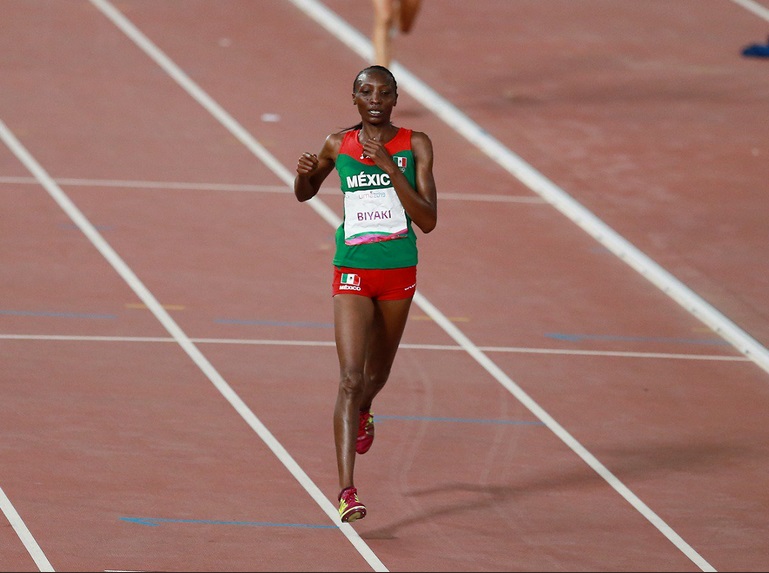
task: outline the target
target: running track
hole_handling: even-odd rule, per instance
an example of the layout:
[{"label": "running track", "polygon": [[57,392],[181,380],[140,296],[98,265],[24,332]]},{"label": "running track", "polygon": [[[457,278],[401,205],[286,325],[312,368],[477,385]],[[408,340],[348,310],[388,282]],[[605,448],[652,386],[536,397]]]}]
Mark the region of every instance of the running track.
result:
[{"label": "running track", "polygon": [[331,416],[337,380],[329,287],[333,232],[341,210],[333,177],[311,204],[297,204],[289,188],[298,153],[318,150],[326,134],[358,120],[349,99],[352,78],[367,62],[370,7],[362,0],[66,0],[2,0],[0,23],[0,385],[0,570],[14,571],[764,571],[769,565],[769,350],[768,61],[741,57],[741,47],[767,38],[769,3],[743,0],[427,0],[412,35],[396,37],[397,123],[425,131],[434,141],[440,202],[438,229],[422,239],[418,296],[389,385],[377,401],[378,438],[370,454],[358,459],[356,481],[370,516],[354,525],[338,526]]}]

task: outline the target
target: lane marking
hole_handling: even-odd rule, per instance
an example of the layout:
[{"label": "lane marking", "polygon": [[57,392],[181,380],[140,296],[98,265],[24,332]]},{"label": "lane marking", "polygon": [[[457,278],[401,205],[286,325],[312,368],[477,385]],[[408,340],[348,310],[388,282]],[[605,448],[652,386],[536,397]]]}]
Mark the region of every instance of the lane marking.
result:
[{"label": "lane marking", "polygon": [[[242,184],[175,182],[143,181],[135,180],[112,180],[70,179],[62,178],[53,180],[60,186],[104,187],[139,189],[178,190],[241,192],[251,192],[289,194],[293,193],[290,187],[285,186]],[[543,205],[547,203],[540,196],[522,196],[459,192],[447,192],[441,191],[441,200],[448,200],[509,203],[534,204]],[[0,184],[12,184],[39,185],[33,177],[0,177]],[[324,187],[321,191],[324,195],[337,195],[337,191]]]},{"label": "lane marking", "polygon": [[[420,321],[432,321],[432,317],[428,316],[421,315],[409,316],[409,320]],[[448,320],[455,322],[470,322],[470,319],[467,317],[448,317]]]},{"label": "lane marking", "polygon": [[493,425],[524,425],[545,426],[541,421],[524,420],[488,419],[476,419],[468,418],[446,417],[414,416],[385,415],[377,413],[376,420],[419,421],[455,423],[470,424]]},{"label": "lane marking", "polygon": [[769,22],[769,9],[763,6],[757,2],[753,0],[731,0],[735,3],[739,5],[758,16]]},{"label": "lane marking", "polygon": [[[142,310],[148,310],[148,308],[145,304],[141,303],[126,303],[124,308],[135,310],[135,309]],[[183,305],[171,305],[165,304],[167,305],[161,305],[163,309],[170,310],[176,310],[174,311],[183,310],[187,308]]]},{"label": "lane marking", "polygon": [[568,341],[596,340],[611,341],[640,342],[657,342],[678,344],[709,345],[728,345],[728,343],[722,339],[699,339],[667,337],[639,336],[607,335],[576,334],[574,333],[545,333],[545,337]]},{"label": "lane marking", "polygon": [[[222,183],[204,183],[169,181],[165,182],[159,181],[133,180],[113,180],[70,178],[59,178],[53,180],[60,186],[101,187],[144,189],[179,190],[229,191],[252,192],[263,192],[288,194],[292,192],[288,187],[281,185],[228,184]],[[0,177],[0,183],[7,184],[21,184],[38,185],[38,181],[31,177],[7,177]]]},{"label": "lane marking", "polygon": [[325,529],[338,529],[333,525],[322,525],[294,523],[258,522],[250,521],[237,521],[198,519],[168,518],[136,517],[120,517],[119,519],[124,521],[152,527],[156,527],[163,523],[178,524],[228,525],[252,527],[275,527],[298,528]]},{"label": "lane marking", "polygon": [[[717,355],[647,352],[567,349],[527,347],[477,346],[480,351],[491,353],[542,354],[551,355],[593,356],[628,358],[667,359],[703,361],[716,361],[751,362],[748,358],[742,355]],[[176,339],[169,337],[144,337],[77,335],[46,335],[0,334],[0,340],[35,341],[125,342],[150,343],[174,343]],[[335,341],[312,341],[265,339],[198,338],[197,338],[190,338],[193,343],[202,344],[256,345],[271,346],[334,347]],[[403,343],[399,346],[404,349],[440,351],[466,351],[462,346],[433,344]]]},{"label": "lane marking", "polygon": [[43,317],[64,318],[82,318],[92,320],[113,320],[117,319],[117,315],[107,314],[85,313],[58,311],[38,311],[24,310],[2,309],[0,315],[13,316]]},{"label": "lane marking", "polygon": [[0,488],[0,508],[28,552],[41,572],[51,572],[55,571],[40,547],[32,535],[24,522],[1,487]]},{"label": "lane marking", "polygon": [[329,323],[302,321],[285,321],[258,319],[244,319],[222,318],[215,318],[213,322],[219,324],[226,324],[249,325],[290,327],[311,328],[326,328],[330,329],[334,327],[333,323]]},{"label": "lane marking", "polygon": [[[63,230],[79,230],[75,225],[71,224],[59,224],[58,227]],[[96,228],[101,231],[110,231],[114,229],[114,227],[110,225],[95,225]]]}]

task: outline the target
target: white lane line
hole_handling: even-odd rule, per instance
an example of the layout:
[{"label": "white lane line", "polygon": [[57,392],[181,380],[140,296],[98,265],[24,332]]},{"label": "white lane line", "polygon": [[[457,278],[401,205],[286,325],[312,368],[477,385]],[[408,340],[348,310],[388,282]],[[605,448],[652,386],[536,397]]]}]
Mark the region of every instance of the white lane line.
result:
[{"label": "white lane line", "polygon": [[466,193],[458,193],[441,191],[440,197],[440,201],[449,200],[492,202],[502,203],[504,202],[521,203],[542,204],[546,203],[541,197],[533,196],[522,196]]},{"label": "white lane line", "polygon": [[[479,346],[479,350],[489,353],[504,353],[610,357],[629,358],[685,360],[701,361],[750,362],[745,356],[645,352],[614,351],[604,350],[588,350],[524,347]],[[143,337],[76,335],[46,335],[0,334],[0,340],[34,341],[115,342],[158,343],[176,343],[175,339],[168,337]],[[271,346],[334,347],[336,343],[329,341],[262,339],[207,338],[191,338],[192,343],[199,344],[248,345]],[[403,343],[399,346],[404,349],[438,351],[466,351],[462,346],[412,343]]]},{"label": "white lane line", "polygon": [[735,3],[741,6],[747,10],[762,18],[767,21],[769,21],[769,9],[763,6],[757,2],[753,0],[731,0]]},{"label": "white lane line", "polygon": [[[204,183],[196,182],[119,180],[71,178],[59,178],[54,180],[59,186],[72,186],[118,188],[176,190],[232,191],[280,193],[288,194],[293,192],[288,187],[281,185],[228,184],[222,183]],[[0,176],[0,184],[22,184],[39,185],[38,181],[31,177],[22,177]]]},{"label": "white lane line", "polygon": [[53,572],[54,570],[52,566],[12,504],[1,487],[0,488],[0,508],[32,558],[40,571]]}]

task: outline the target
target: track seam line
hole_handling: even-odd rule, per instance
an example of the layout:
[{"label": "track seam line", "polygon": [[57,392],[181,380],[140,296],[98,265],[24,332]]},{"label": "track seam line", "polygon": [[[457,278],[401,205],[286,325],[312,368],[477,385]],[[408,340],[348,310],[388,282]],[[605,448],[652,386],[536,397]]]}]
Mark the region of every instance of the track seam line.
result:
[{"label": "track seam line", "polygon": [[[479,346],[478,349],[484,352],[497,353],[535,354],[632,358],[665,359],[674,359],[700,361],[751,362],[747,357],[727,355],[621,351],[601,350],[588,350],[523,347]],[[176,339],[169,337],[74,335],[0,334],[0,340],[33,341],[116,342],[159,343],[173,343]],[[334,341],[229,338],[189,338],[193,343],[200,344],[278,346],[331,347],[335,346]],[[464,351],[464,347],[457,345],[445,345],[421,343],[403,343],[399,346],[403,349],[437,351]]]},{"label": "track seam line", "polygon": [[[101,180],[62,178],[53,180],[60,186],[108,187],[119,188],[206,191],[249,192],[287,194],[294,195],[292,190],[289,186],[242,184],[210,183],[143,181],[119,180]],[[478,201],[487,202],[547,204],[540,196],[533,196],[452,192],[441,192],[441,200]],[[0,184],[12,184],[39,185],[33,177],[6,177],[0,176]],[[337,191],[325,188],[319,192],[324,195],[336,195]]]}]

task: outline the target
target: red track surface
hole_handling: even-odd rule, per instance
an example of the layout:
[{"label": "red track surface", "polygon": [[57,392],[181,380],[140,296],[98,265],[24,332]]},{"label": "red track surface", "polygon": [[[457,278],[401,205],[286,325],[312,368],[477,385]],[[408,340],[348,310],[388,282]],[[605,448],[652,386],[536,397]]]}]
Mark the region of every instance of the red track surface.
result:
[{"label": "red track surface", "polygon": [[[632,0],[427,0],[412,35],[396,37],[397,71],[403,71],[396,123],[429,133],[435,145],[440,224],[421,239],[419,296],[389,385],[375,404],[378,437],[370,453],[358,459],[356,481],[370,515],[340,529],[334,516],[337,488],[331,426],[337,367],[331,326],[330,273],[333,227],[314,210],[295,201],[287,183],[300,152],[318,150],[326,134],[358,121],[348,95],[364,59],[289,0],[119,0],[112,4],[155,48],[143,47],[93,2],[2,0],[0,21],[0,230],[0,389],[0,569],[4,571],[365,571],[765,571],[769,565],[769,374],[759,360],[751,360],[454,129],[408,89],[407,70],[512,151],[730,320],[763,350],[769,343],[768,61],[741,57],[742,46],[765,39],[769,22],[729,0],[636,1]],[[371,11],[363,0],[327,0],[327,6],[367,37]],[[147,51],[157,48],[185,77],[177,82]],[[338,216],[341,207],[331,179],[319,198]],[[254,155],[255,140],[277,161],[272,167]],[[210,100],[195,100],[190,81]]]}]

